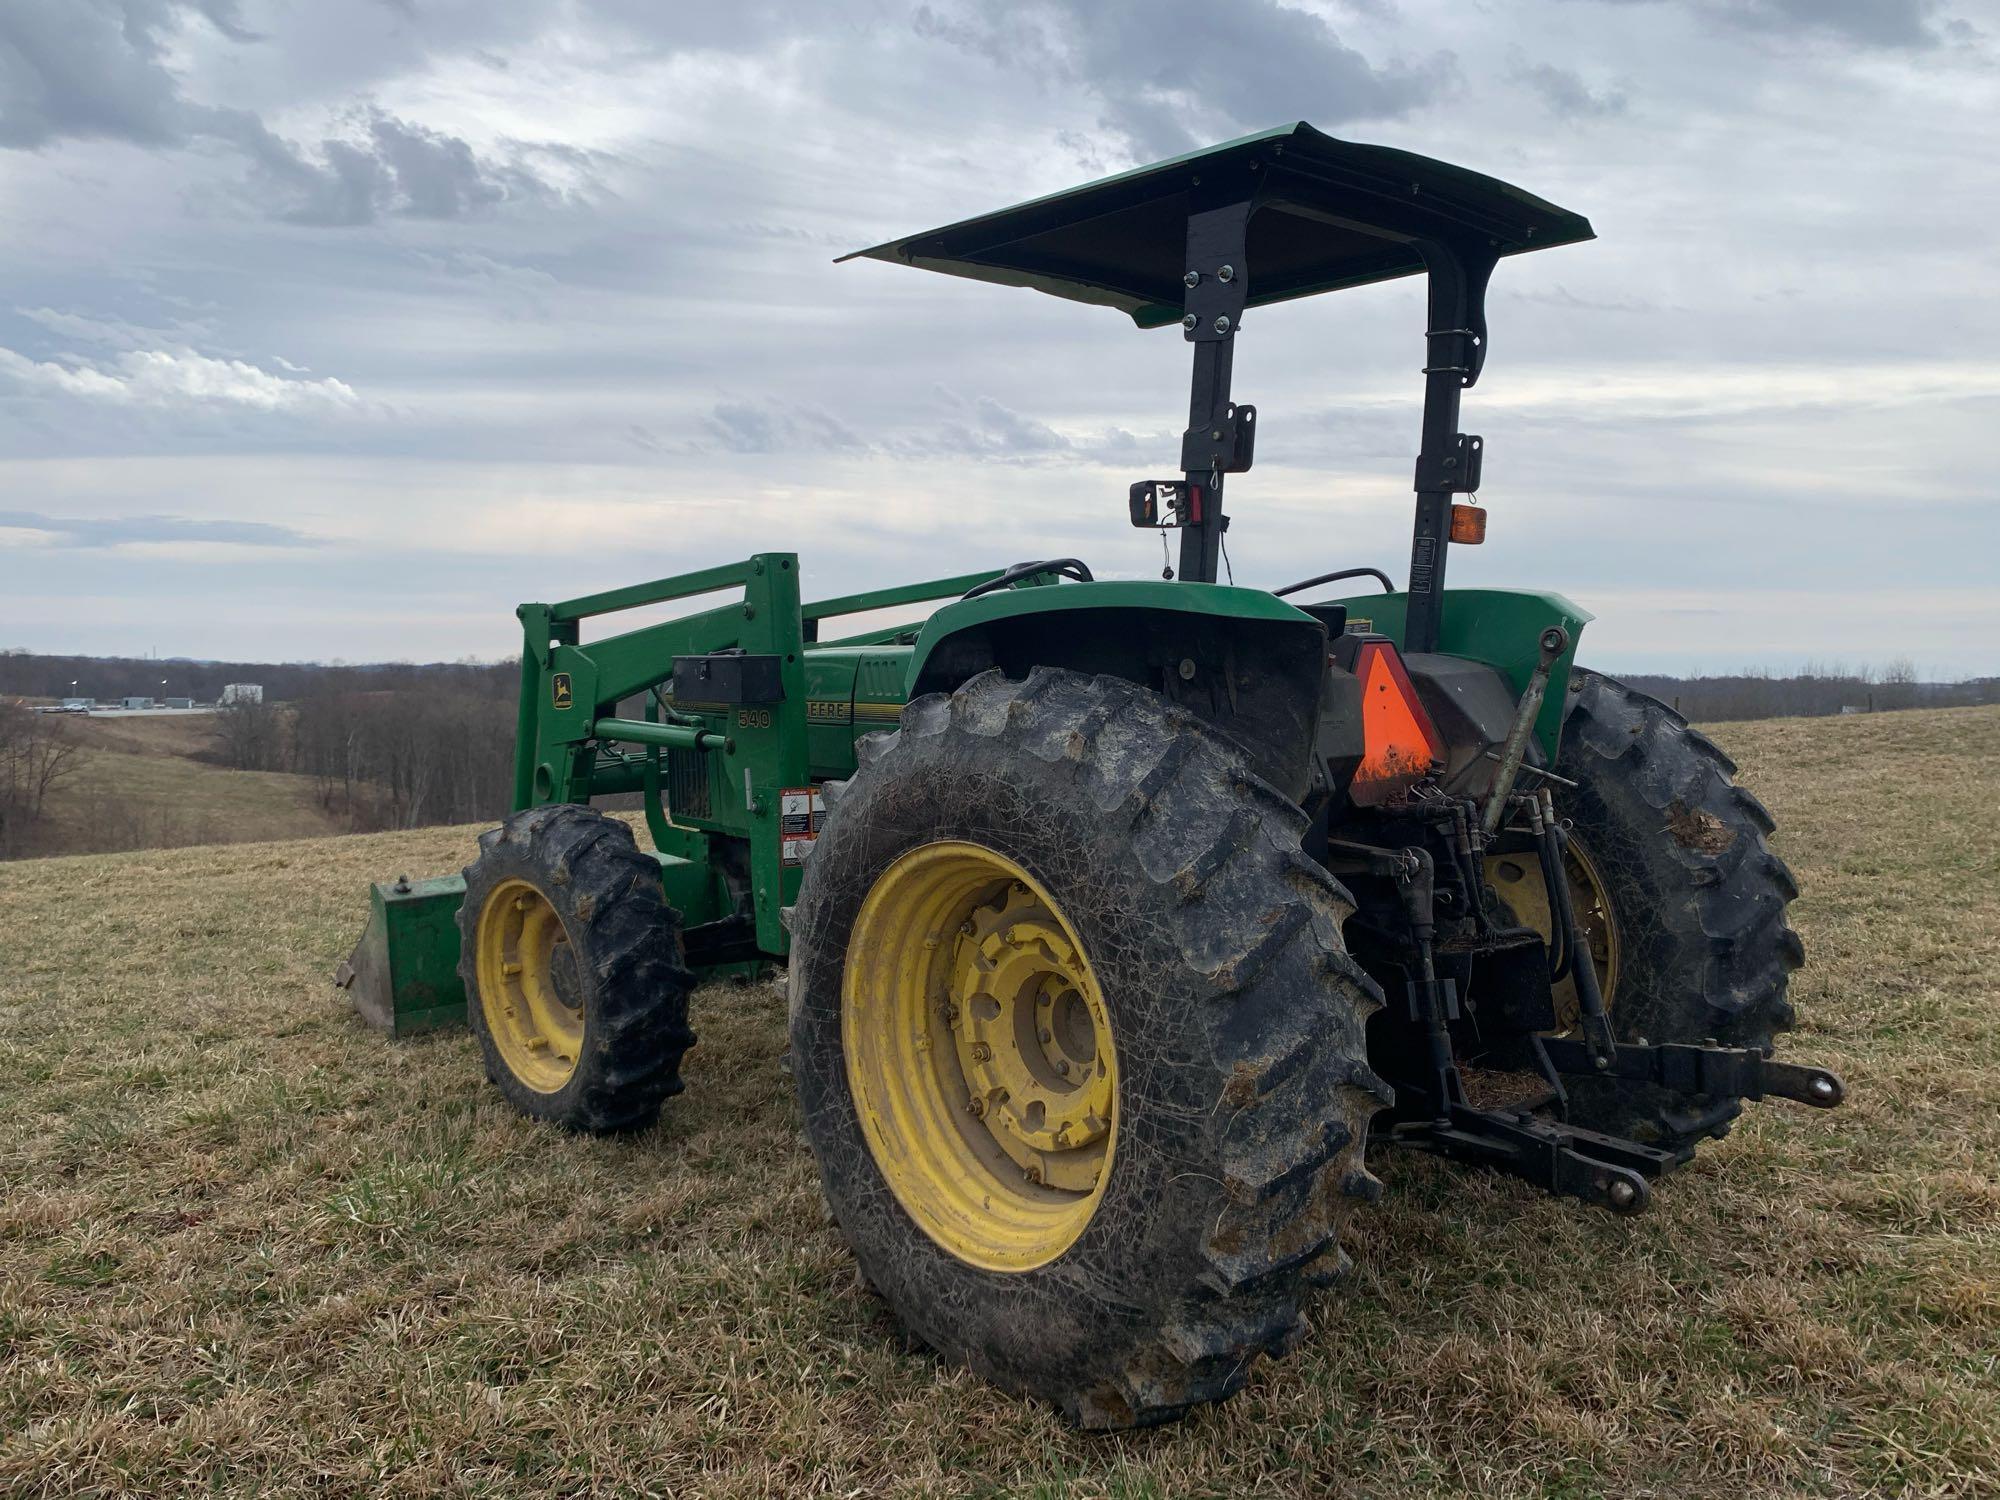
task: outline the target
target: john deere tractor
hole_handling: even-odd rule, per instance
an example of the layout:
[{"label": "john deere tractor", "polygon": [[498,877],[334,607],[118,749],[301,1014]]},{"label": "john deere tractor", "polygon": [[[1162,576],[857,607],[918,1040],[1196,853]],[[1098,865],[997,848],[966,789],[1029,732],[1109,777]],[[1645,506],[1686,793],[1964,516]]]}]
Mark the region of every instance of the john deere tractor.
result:
[{"label": "john deere tractor", "polygon": [[[1499,259],[1591,239],[1586,219],[1493,178],[1402,151],[1340,141],[1299,123],[858,253],[1119,310],[1143,329],[1178,327],[1194,368],[1177,474],[1130,486],[1131,524],[1179,537],[1166,578],[1111,581],[1064,557],[802,604],[797,557],[781,551],[557,604],[525,603],[514,815],[485,835],[462,878],[377,885],[374,920],[342,975],[366,1014],[396,1031],[468,1017],[493,1082],[527,1116],[593,1133],[646,1127],[681,1084],[691,994],[704,977],[787,966],[791,1071],[832,1212],[867,1278],[911,1332],[941,1354],[1098,1428],[1161,1422],[1241,1388],[1257,1358],[1297,1344],[1306,1289],[1339,1269],[1350,1220],[1380,1193],[1370,1149],[1417,1148],[1622,1214],[1643,1210],[1659,1181],[1766,1095],[1830,1107],[1844,1092],[1833,1073],[1772,1058],[1802,947],[1785,920],[1795,883],[1766,843],[1773,823],[1720,750],[1665,706],[1573,661],[1588,614],[1556,592],[1445,588],[1450,546],[1481,540],[1483,442],[1458,424],[1488,354],[1484,291]],[[1222,583],[1228,478],[1251,468],[1260,417],[1232,399],[1232,356],[1247,313],[1294,298],[1421,273],[1429,280],[1414,532],[1406,586],[1342,558],[1334,535],[1320,574],[1273,590]],[[597,633],[618,611],[721,594],[723,602],[623,633]],[[854,630],[855,616],[936,604],[919,624]],[[593,798],[638,797],[652,848]]]}]

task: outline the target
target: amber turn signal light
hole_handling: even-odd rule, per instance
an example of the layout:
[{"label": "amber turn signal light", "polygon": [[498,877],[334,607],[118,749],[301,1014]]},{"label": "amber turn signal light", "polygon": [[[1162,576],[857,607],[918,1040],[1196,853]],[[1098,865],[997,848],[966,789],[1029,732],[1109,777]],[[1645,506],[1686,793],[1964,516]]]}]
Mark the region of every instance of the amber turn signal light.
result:
[{"label": "amber turn signal light", "polygon": [[1455,503],[1451,506],[1449,532],[1449,540],[1454,543],[1479,545],[1485,539],[1487,516],[1483,508]]}]

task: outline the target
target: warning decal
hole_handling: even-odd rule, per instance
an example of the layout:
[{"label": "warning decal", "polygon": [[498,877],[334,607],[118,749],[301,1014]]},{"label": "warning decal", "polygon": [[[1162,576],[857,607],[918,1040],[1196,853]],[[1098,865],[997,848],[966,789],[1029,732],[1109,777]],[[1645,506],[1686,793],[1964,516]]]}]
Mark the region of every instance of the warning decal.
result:
[{"label": "warning decal", "polygon": [[781,861],[788,866],[802,864],[810,853],[825,818],[825,805],[821,791],[817,787],[785,788],[781,793],[780,816]]}]

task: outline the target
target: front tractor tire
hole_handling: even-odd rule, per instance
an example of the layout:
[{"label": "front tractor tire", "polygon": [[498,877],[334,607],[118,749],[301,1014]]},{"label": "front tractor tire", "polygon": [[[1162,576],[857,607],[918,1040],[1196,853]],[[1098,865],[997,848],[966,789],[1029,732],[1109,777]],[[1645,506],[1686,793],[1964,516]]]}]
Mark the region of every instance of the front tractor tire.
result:
[{"label": "front tractor tire", "polygon": [[[1699,1043],[1708,1040],[1770,1052],[1776,1034],[1791,1029],[1795,1012],[1786,997],[1789,975],[1803,963],[1803,946],[1785,918],[1798,889],[1788,869],[1766,844],[1774,822],[1759,800],[1733,782],[1736,766],[1720,749],[1664,704],[1598,672],[1574,671],[1557,773],[1576,785],[1555,787],[1556,811],[1572,823],[1571,887],[1580,931],[1592,948],[1614,1031],[1622,1042]],[[1585,1128],[1683,1151],[1726,1130],[1742,1109],[1739,1099],[1680,1095],[1651,1085],[1620,1084],[1585,1078],[1570,1082],[1570,1121]],[[1488,879],[1510,906],[1517,890],[1534,900],[1539,878],[1523,881],[1501,861],[1488,860]],[[1515,914],[1548,934],[1546,901]],[[1574,993],[1566,982],[1557,989],[1558,1018],[1574,1013]]]},{"label": "front tractor tire", "polygon": [[1340,939],[1350,898],[1299,846],[1305,815],[1249,771],[1240,753],[1191,715],[1127,681],[1040,668],[1021,681],[993,672],[906,706],[898,732],[863,741],[860,770],[842,789],[808,866],[793,918],[790,1037],[794,1078],[831,1209],[866,1277],[916,1338],[1008,1389],[1050,1400],[1083,1426],[1117,1428],[1162,1422],[1240,1389],[1258,1355],[1285,1353],[1302,1334],[1305,1284],[1340,1261],[1336,1239],[1353,1205],[1379,1191],[1362,1164],[1367,1124],[1386,1094],[1365,1063],[1365,1024],[1379,997]]},{"label": "front tractor tire", "polygon": [[639,850],[628,825],[582,806],[553,805],[524,810],[479,838],[480,854],[464,871],[466,894],[460,910],[461,968],[469,1017],[489,1076],[517,1109],[533,1118],[596,1135],[639,1129],[653,1122],[664,1099],[681,1091],[679,1061],[695,1040],[686,1023],[692,977],[682,960],[679,918],[666,900],[657,865]]}]

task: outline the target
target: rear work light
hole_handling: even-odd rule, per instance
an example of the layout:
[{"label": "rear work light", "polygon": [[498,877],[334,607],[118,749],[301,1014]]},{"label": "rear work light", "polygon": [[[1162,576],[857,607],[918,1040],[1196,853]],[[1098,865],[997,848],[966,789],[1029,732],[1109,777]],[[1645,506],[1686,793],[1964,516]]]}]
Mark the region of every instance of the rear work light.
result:
[{"label": "rear work light", "polygon": [[1390,642],[1377,640],[1362,643],[1355,657],[1354,672],[1361,685],[1365,753],[1350,785],[1350,799],[1359,806],[1374,806],[1390,800],[1429,773],[1443,757],[1442,741],[1419,699],[1398,651]]}]

